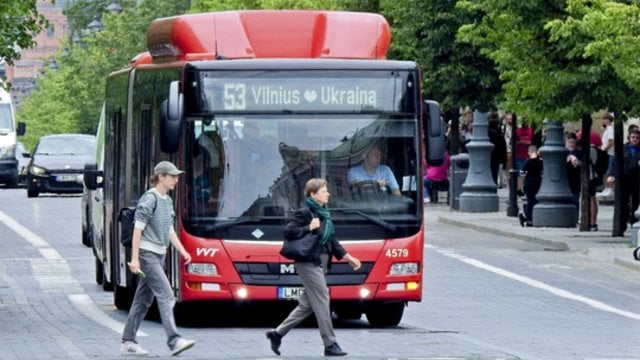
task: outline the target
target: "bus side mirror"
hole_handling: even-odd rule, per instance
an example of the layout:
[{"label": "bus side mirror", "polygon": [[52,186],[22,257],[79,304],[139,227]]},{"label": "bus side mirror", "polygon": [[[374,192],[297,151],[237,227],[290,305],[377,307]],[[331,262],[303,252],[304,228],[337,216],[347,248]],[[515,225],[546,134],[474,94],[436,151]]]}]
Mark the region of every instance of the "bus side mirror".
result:
[{"label": "bus side mirror", "polygon": [[19,136],[23,136],[25,134],[26,130],[26,124],[23,122],[18,122],[17,135]]},{"label": "bus side mirror", "polygon": [[162,152],[171,153],[175,153],[178,149],[179,142],[183,123],[183,109],[184,103],[183,96],[180,92],[178,80],[170,83],[169,93],[167,99],[162,102],[160,108],[160,144]]},{"label": "bus side mirror", "polygon": [[439,104],[436,101],[428,100],[423,101],[422,116],[424,136],[426,155],[426,160],[429,165],[437,166],[442,164],[444,160],[445,140],[445,134],[443,122],[441,117]]},{"label": "bus side mirror", "polygon": [[83,179],[84,185],[87,189],[91,190],[95,190],[103,186],[103,171],[99,170],[96,163],[86,163],[84,167]]}]

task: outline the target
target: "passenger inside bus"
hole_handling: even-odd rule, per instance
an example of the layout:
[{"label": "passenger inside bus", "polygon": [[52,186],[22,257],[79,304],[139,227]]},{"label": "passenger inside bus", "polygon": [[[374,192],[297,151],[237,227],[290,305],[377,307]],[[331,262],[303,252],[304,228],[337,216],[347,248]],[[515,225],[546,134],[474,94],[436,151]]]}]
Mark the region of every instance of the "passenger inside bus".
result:
[{"label": "passenger inside bus", "polygon": [[370,195],[391,193],[393,195],[401,195],[400,189],[397,181],[391,169],[386,165],[381,164],[382,152],[378,145],[373,145],[364,153],[363,160],[361,164],[350,169],[347,174],[347,180],[353,187],[355,192],[359,195],[369,194]]}]

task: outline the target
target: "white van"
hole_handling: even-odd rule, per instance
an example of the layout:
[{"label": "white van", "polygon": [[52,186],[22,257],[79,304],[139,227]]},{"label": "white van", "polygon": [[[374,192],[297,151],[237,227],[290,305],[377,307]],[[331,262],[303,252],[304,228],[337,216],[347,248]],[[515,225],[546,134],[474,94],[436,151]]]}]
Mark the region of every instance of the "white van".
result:
[{"label": "white van", "polygon": [[15,187],[18,185],[19,173],[18,161],[16,157],[17,137],[23,135],[25,131],[25,124],[21,122],[17,124],[17,130],[14,115],[14,110],[10,95],[4,88],[4,85],[0,81],[0,183],[3,183],[10,187]]}]

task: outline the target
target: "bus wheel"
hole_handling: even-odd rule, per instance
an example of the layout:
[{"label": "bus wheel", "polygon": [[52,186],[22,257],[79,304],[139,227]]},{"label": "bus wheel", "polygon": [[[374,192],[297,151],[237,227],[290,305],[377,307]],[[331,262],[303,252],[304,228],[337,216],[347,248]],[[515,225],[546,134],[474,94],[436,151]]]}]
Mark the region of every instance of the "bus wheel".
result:
[{"label": "bus wheel", "polygon": [[116,307],[121,310],[129,310],[131,306],[133,299],[134,292],[129,288],[122,287],[115,284],[114,289],[114,303]]},{"label": "bus wheel", "polygon": [[371,305],[366,311],[366,315],[370,325],[373,327],[390,327],[397,326],[400,322],[403,315],[405,304],[404,302],[393,302],[391,303],[380,303]]},{"label": "bus wheel", "polygon": [[83,224],[81,227],[82,240],[82,244],[86,246],[87,247],[91,247],[91,242],[89,234],[87,227]]},{"label": "bus wheel", "polygon": [[104,281],[105,281],[104,270],[102,263],[97,257],[94,257],[95,261],[95,280],[98,285],[103,285]]},{"label": "bus wheel", "polygon": [[362,311],[359,309],[346,307],[344,308],[340,308],[335,310],[335,312],[338,318],[342,320],[358,320],[360,319],[362,315]]},{"label": "bus wheel", "polygon": [[113,282],[108,281],[106,277],[106,275],[104,271],[104,265],[103,265],[102,269],[103,274],[103,278],[102,285],[104,291],[113,291],[114,289],[114,287]]}]

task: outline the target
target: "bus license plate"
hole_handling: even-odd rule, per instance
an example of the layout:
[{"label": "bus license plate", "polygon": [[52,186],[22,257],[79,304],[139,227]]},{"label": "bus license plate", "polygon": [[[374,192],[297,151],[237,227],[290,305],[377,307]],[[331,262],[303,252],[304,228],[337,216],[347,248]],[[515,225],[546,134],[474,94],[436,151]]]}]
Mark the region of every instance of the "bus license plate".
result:
[{"label": "bus license plate", "polygon": [[62,174],[64,175],[57,175],[56,177],[56,181],[63,182],[72,182],[76,181],[77,177],[76,175],[66,174]]},{"label": "bus license plate", "polygon": [[299,298],[304,292],[304,288],[302,287],[279,287],[278,290],[278,299],[293,300],[295,300]]}]

